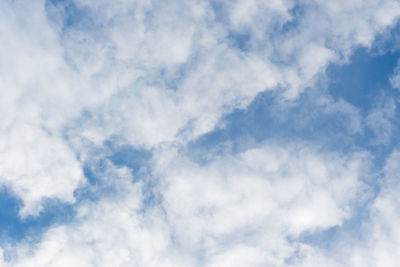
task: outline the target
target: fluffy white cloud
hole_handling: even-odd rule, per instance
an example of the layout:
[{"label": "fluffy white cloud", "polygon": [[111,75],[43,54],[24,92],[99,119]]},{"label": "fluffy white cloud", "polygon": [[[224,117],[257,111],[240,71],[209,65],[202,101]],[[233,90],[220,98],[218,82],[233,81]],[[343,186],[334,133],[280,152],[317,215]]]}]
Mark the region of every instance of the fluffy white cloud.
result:
[{"label": "fluffy white cloud", "polygon": [[9,133],[9,138],[0,140],[0,160],[2,163],[0,169],[0,182],[10,187],[14,193],[22,199],[25,205],[20,211],[20,215],[24,216],[32,214],[37,215],[41,209],[41,200],[44,198],[57,198],[63,201],[72,203],[74,201],[73,192],[79,185],[83,183],[83,174],[80,163],[76,160],[75,156],[69,147],[61,141],[62,139],[36,127],[27,125],[15,125]]},{"label": "fluffy white cloud", "polygon": [[297,240],[301,233],[318,231],[340,225],[351,215],[352,203],[361,192],[364,155],[358,154],[347,156],[310,149],[303,145],[293,145],[281,147],[270,146],[246,151],[236,156],[225,156],[207,165],[200,165],[181,156],[172,150],[164,151],[155,162],[155,174],[159,184],[151,190],[160,197],[160,201],[151,205],[144,203],[146,192],[141,181],[132,184],[132,177],[128,168],[117,168],[109,164],[102,175],[102,179],[113,179],[114,190],[97,202],[87,202],[80,205],[76,219],[72,224],[53,226],[36,246],[20,244],[12,255],[18,255],[8,263],[14,266],[68,266],[72,264],[80,266],[230,266],[235,262],[245,266],[284,266],[287,259],[294,257],[299,262],[317,261],[318,257],[310,256],[308,250],[302,249],[302,258],[296,258],[298,246],[304,246]]},{"label": "fluffy white cloud", "polygon": [[65,63],[62,54],[63,49],[58,42],[59,37],[55,29],[48,23],[43,3],[39,2],[21,1],[12,2],[7,1],[1,4],[0,15],[0,26],[3,34],[2,47],[0,54],[0,90],[1,94],[0,105],[1,120],[0,125],[0,183],[10,187],[12,191],[24,201],[24,206],[21,211],[21,216],[36,215],[41,211],[41,199],[54,197],[69,202],[73,201],[73,193],[77,186],[84,181],[80,164],[70,148],[63,139],[61,129],[67,120],[78,115],[80,111],[79,90],[70,80],[74,77]]},{"label": "fluffy white cloud", "polygon": [[[359,192],[360,187],[359,178],[362,171],[361,165],[362,157],[356,155],[352,158],[346,159],[334,154],[323,155],[299,145],[291,147],[265,147],[261,149],[251,149],[237,156],[218,159],[206,166],[200,166],[179,157],[170,162],[161,162],[160,182],[165,189],[163,193],[164,205],[169,221],[180,230],[176,232],[176,240],[182,242],[181,246],[191,250],[197,250],[200,246],[205,252],[204,258],[211,264],[219,258],[226,259],[222,254],[231,254],[236,260],[240,254],[234,253],[237,249],[259,254],[261,263],[279,266],[293,253],[293,248],[285,238],[291,237],[295,239],[298,235],[307,231],[311,232],[339,225],[350,215],[350,203]],[[161,155],[164,161],[169,155]],[[243,257],[249,257],[244,252]]]},{"label": "fluffy white cloud", "polygon": [[377,196],[371,204],[370,209],[370,221],[364,223],[363,232],[364,243],[358,246],[354,251],[351,258],[354,266],[358,267],[365,266],[378,266],[393,267],[398,265],[398,260],[400,256],[400,232],[398,228],[398,223],[400,219],[400,203],[398,197],[398,192],[400,189],[399,179],[400,167],[400,151],[394,150],[386,163],[384,170],[384,176],[381,182],[381,187]]},{"label": "fluffy white cloud", "polygon": [[[396,22],[400,14],[400,2],[391,0],[371,1],[346,0],[336,1],[222,1],[218,3],[203,1],[97,1],[79,0],[54,4],[48,2],[16,0],[2,2],[0,10],[0,29],[3,34],[0,67],[0,183],[9,187],[24,203],[20,216],[38,215],[44,198],[57,198],[71,204],[74,200],[73,192],[84,182],[81,165],[91,161],[91,147],[102,147],[104,141],[114,137],[132,146],[153,149],[155,160],[153,173],[160,183],[153,189],[162,202],[144,210],[144,191],[140,182],[131,183],[130,171],[109,166],[110,172],[101,175],[117,188],[115,195],[100,195],[99,203],[84,202],[78,206],[78,217],[70,224],[52,227],[34,247],[27,241],[15,247],[18,257],[5,264],[16,266],[198,266],[263,265],[282,266],[291,264],[289,258],[299,266],[335,265],[323,253],[296,241],[302,233],[311,233],[340,225],[351,216],[351,204],[359,193],[363,155],[342,155],[303,146],[269,146],[215,159],[213,163],[203,166],[184,157],[170,147],[181,146],[214,129],[222,116],[237,108],[246,108],[259,92],[281,88],[285,99],[295,98],[308,87],[314,86],[329,63],[345,63],[353,51],[360,46],[369,47],[375,38]],[[328,102],[326,111],[333,113],[340,109],[349,114],[358,114],[349,104]],[[362,132],[356,115],[349,125],[353,132]],[[380,115],[379,111],[368,118],[375,127]],[[392,259],[376,252],[374,260]],[[389,212],[381,209],[377,200],[377,209],[385,215]]]},{"label": "fluffy white cloud", "polygon": [[[397,2],[369,3],[368,8],[358,1],[343,2],[336,4],[321,2],[300,3],[303,14],[294,14],[297,5],[290,1],[223,1],[216,7],[207,2],[189,1],[167,1],[161,2],[119,1],[112,5],[106,1],[77,1],[75,5],[86,10],[92,24],[66,30],[63,36],[63,43],[71,61],[84,73],[88,73],[93,87],[103,88],[102,92],[108,92],[108,97],[95,108],[89,110],[92,114],[91,121],[85,120],[83,132],[89,131],[86,125],[91,125],[104,136],[96,136],[96,142],[107,139],[110,135],[119,135],[135,146],[153,147],[166,142],[187,142],[213,129],[223,114],[229,113],[235,108],[245,108],[258,93],[268,89],[284,88],[286,97],[294,98],[308,86],[312,86],[329,63],[339,63],[347,60],[352,51],[359,46],[370,46],[376,34],[382,33],[387,27],[393,24],[400,13]],[[246,42],[245,50],[239,49],[235,42]],[[376,14],[389,13],[385,21]]]}]

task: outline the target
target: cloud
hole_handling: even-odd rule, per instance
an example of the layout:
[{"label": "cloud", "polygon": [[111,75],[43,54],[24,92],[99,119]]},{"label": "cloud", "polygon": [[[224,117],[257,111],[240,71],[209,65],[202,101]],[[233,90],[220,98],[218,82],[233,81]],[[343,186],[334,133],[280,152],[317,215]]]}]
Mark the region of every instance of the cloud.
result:
[{"label": "cloud", "polygon": [[[92,24],[66,30],[63,41],[67,44],[79,45],[86,53],[73,53],[71,57],[79,68],[91,74],[91,85],[103,89],[107,97],[95,107],[88,109],[96,120],[85,121],[83,125],[93,125],[97,132],[103,133],[103,141],[113,135],[119,135],[135,146],[153,147],[166,142],[187,142],[214,129],[221,117],[237,108],[244,108],[262,91],[284,88],[284,97],[295,98],[307,87],[313,86],[330,63],[344,64],[355,48],[362,46],[369,47],[377,34],[381,33],[396,21],[398,8],[396,3],[380,4],[371,3],[368,9],[356,1],[335,5],[318,2],[300,5],[304,13],[296,17],[295,8],[301,8],[289,1],[275,1],[271,2],[251,1],[245,4],[241,1],[223,2],[217,7],[210,3],[169,1],[161,3],[124,2],[120,1],[113,5],[103,1],[96,2],[83,1],[75,3],[78,8],[85,8]],[[377,14],[391,8],[390,16],[383,21]],[[234,42],[245,42],[244,49],[240,49]],[[94,65],[91,59],[98,59]],[[344,26],[342,21],[349,21]]]},{"label": "cloud", "polygon": [[45,198],[57,198],[63,201],[70,203],[74,201],[73,193],[77,187],[83,183],[84,179],[80,163],[76,160],[75,156],[67,145],[61,141],[59,137],[54,137],[42,130],[24,125],[13,126],[10,133],[10,137],[0,143],[1,148],[0,159],[2,163],[0,170],[1,182],[10,187],[16,195],[20,196],[24,202],[24,206],[20,211],[20,215],[24,217],[31,214],[37,215],[41,210],[41,201]]},{"label": "cloud", "polygon": [[398,64],[394,71],[393,75],[390,78],[390,82],[393,88],[398,89],[400,89],[400,69],[399,64]]},{"label": "cloud", "polygon": [[395,148],[387,161],[384,170],[384,176],[381,183],[381,187],[379,193],[373,202],[370,207],[370,219],[363,228],[365,242],[355,249],[351,259],[354,266],[384,266],[391,267],[397,265],[397,260],[400,254],[399,248],[400,238],[400,234],[398,230],[397,223],[400,218],[400,204],[397,195],[399,188],[398,178],[400,153]]},{"label": "cloud", "polygon": [[50,227],[38,245],[22,244],[15,248],[18,256],[9,263],[13,266],[67,266],[72,263],[81,266],[128,266],[228,266],[233,262],[240,262],[244,265],[262,266],[267,265],[282,266],[287,258],[295,256],[296,247],[301,244],[298,238],[302,233],[318,231],[342,224],[345,219],[351,216],[352,203],[361,192],[362,184],[361,179],[365,157],[358,153],[349,157],[334,153],[319,151],[300,144],[284,147],[268,146],[248,150],[236,156],[225,156],[207,165],[203,166],[182,157],[174,151],[164,151],[155,161],[155,173],[159,179],[158,185],[153,188],[154,193],[161,196],[160,202],[149,206],[144,203],[145,193],[142,182],[132,183],[131,173],[126,167],[120,168],[107,164],[101,179],[113,179],[114,191],[97,202],[87,201],[79,206],[76,220],[70,224]]},{"label": "cloud", "polygon": [[371,129],[376,137],[374,144],[387,144],[391,141],[393,129],[393,118],[395,117],[396,109],[396,105],[394,99],[390,97],[381,96],[381,97],[377,99],[377,103],[376,107],[372,110],[370,112],[366,118],[366,122],[367,126]]},{"label": "cloud", "polygon": [[[2,3],[0,24],[4,35],[4,39],[0,53],[1,61],[0,69],[1,97],[0,111],[2,120],[0,126],[0,156],[2,163],[0,167],[0,183],[10,187],[13,192],[24,201],[24,206],[20,212],[20,216],[37,215],[41,209],[41,201],[45,198],[58,198],[63,201],[74,202],[73,193],[78,185],[83,183],[84,179],[80,164],[71,149],[62,137],[62,128],[67,121],[80,113],[80,105],[77,99],[78,90],[70,81],[74,76],[69,70],[62,57],[62,48],[59,44],[57,33],[48,22],[43,4],[39,2],[32,3],[18,1]],[[20,7],[26,4],[24,8]]]},{"label": "cloud", "polygon": [[[352,216],[353,206],[362,193],[367,152],[358,153],[352,148],[343,154],[322,148],[317,144],[286,141],[284,145],[267,143],[257,148],[246,147],[240,154],[211,155],[213,161],[203,165],[183,155],[187,144],[219,127],[221,118],[237,109],[245,109],[262,91],[273,90],[288,105],[310,87],[317,87],[329,64],[347,64],[353,51],[360,47],[371,47],[374,39],[392,27],[400,17],[400,3],[391,0],[371,1],[231,1],[104,1],[18,1],[2,2],[0,10],[0,28],[4,34],[0,58],[0,115],[0,183],[10,188],[24,203],[19,216],[39,216],[44,199],[54,198],[70,204],[75,203],[77,189],[88,188],[97,194],[95,200],[82,198],[73,208],[78,212],[72,222],[52,226],[36,244],[27,239],[4,251],[5,266],[230,266],[233,262],[245,266],[336,266],[336,262],[322,250],[301,241],[301,236],[339,227]],[[138,179],[128,167],[118,167],[107,161],[111,152],[103,153],[109,143],[152,151],[153,160],[146,177]],[[359,111],[346,102],[321,99],[324,113],[334,116],[340,113],[349,121],[346,126],[351,134],[363,133]],[[395,106],[374,109],[365,120],[375,134],[384,129],[380,142],[387,143],[391,133],[389,122]],[[81,166],[94,164],[99,158],[106,162],[102,173],[96,173],[108,189],[95,191],[85,179]],[[386,247],[398,241],[387,238],[378,240],[377,246],[368,245],[366,250],[372,249],[372,262],[391,261],[385,254],[398,255],[396,250],[387,252]],[[374,209],[383,216],[397,216],[395,212],[383,207],[397,207],[394,198],[389,194],[376,198]],[[383,222],[375,218],[372,222],[373,233],[382,234],[383,229],[394,229],[389,219]],[[353,264],[365,259],[354,254]],[[148,203],[148,194],[154,194],[154,202]],[[391,85],[397,87],[395,75]],[[155,183],[150,188],[147,179]],[[363,256],[364,248],[357,248]]]}]

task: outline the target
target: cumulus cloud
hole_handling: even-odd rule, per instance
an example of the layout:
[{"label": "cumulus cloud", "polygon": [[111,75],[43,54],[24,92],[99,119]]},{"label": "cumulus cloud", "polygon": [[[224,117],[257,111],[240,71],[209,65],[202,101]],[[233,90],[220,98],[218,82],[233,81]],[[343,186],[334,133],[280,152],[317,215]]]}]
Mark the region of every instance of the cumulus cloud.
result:
[{"label": "cumulus cloud", "polygon": [[225,156],[207,165],[200,165],[180,156],[174,151],[167,151],[154,160],[155,170],[161,182],[151,190],[162,197],[159,203],[149,206],[144,203],[144,191],[142,182],[132,183],[132,174],[126,167],[120,169],[108,163],[101,179],[113,178],[115,190],[97,202],[86,202],[78,208],[76,221],[67,225],[55,226],[48,230],[39,244],[32,248],[27,244],[16,247],[18,257],[9,263],[13,266],[68,266],[72,263],[81,266],[229,266],[235,262],[248,266],[282,266],[288,258],[295,257],[298,246],[303,246],[297,239],[301,233],[318,231],[342,224],[345,219],[351,216],[352,203],[361,192],[364,155],[356,154],[348,156],[311,149],[301,144],[281,147],[269,146],[248,150],[236,156]]},{"label": "cumulus cloud", "polygon": [[1,61],[0,69],[1,97],[0,111],[2,120],[0,126],[0,155],[2,163],[0,167],[0,182],[10,187],[14,193],[22,199],[25,205],[21,211],[22,216],[39,214],[42,199],[55,197],[68,202],[73,202],[73,192],[79,184],[84,181],[80,164],[70,148],[63,139],[61,130],[67,120],[80,113],[80,105],[77,97],[79,90],[70,80],[74,78],[63,59],[62,48],[58,42],[58,34],[47,21],[44,6],[41,2],[23,2],[19,1],[14,3],[8,2],[2,3],[0,23],[4,37],[0,53]]},{"label": "cumulus cloud", "polygon": [[[157,2],[119,1],[112,5],[105,1],[81,1],[74,4],[86,10],[92,24],[70,29],[62,37],[68,51],[77,46],[86,53],[72,53],[70,57],[80,69],[91,74],[91,84],[108,92],[109,98],[90,111],[97,120],[85,121],[85,125],[94,123],[97,131],[103,133],[103,140],[114,134],[120,135],[136,146],[153,147],[165,142],[186,142],[212,130],[222,116],[236,108],[245,108],[259,92],[269,89],[284,88],[285,97],[294,98],[306,88],[313,85],[329,63],[344,63],[354,49],[361,46],[370,46],[376,34],[381,33],[396,21],[398,6],[395,2],[369,3],[368,9],[361,2],[353,1],[335,5],[317,2],[299,4],[304,13],[297,17],[294,11],[297,5],[290,1],[274,1],[266,3],[262,1],[236,1],[222,2],[216,7],[212,3],[191,1],[183,3],[178,1]],[[390,8],[389,16],[383,20],[378,15]],[[238,47],[237,42],[245,42],[244,48]],[[139,120],[132,114],[138,114]]]},{"label": "cumulus cloud", "polygon": [[351,258],[354,266],[383,266],[392,267],[398,264],[397,260],[400,255],[399,245],[400,241],[400,233],[397,226],[400,216],[400,204],[397,195],[399,188],[399,166],[400,153],[396,148],[388,159],[384,168],[384,178],[382,181],[381,188],[378,195],[371,205],[370,210],[370,221],[365,222],[364,231],[365,243],[356,248]]},{"label": "cumulus cloud", "polygon": [[[97,174],[110,188],[96,192],[98,201],[83,199],[75,206],[77,214],[72,222],[50,227],[39,242],[33,244],[27,240],[4,250],[8,260],[2,265],[19,266],[230,266],[235,262],[243,266],[335,266],[335,261],[318,249],[301,241],[301,235],[341,226],[352,214],[353,205],[361,193],[366,154],[349,149],[348,154],[342,154],[310,144],[290,143],[283,145],[266,144],[258,148],[247,148],[239,154],[216,156],[212,162],[204,165],[189,159],[181,153],[188,143],[215,129],[221,118],[236,109],[245,109],[260,92],[276,90],[283,102],[297,98],[307,88],[317,86],[328,65],[346,63],[357,47],[370,47],[376,36],[383,33],[396,23],[400,15],[400,2],[390,0],[372,1],[295,1],[285,0],[263,1],[143,1],[139,0],[95,1],[33,1],[17,0],[0,3],[0,28],[4,35],[0,55],[0,115],[0,183],[10,188],[23,202],[20,217],[40,215],[43,199],[54,198],[74,204],[74,193],[81,186],[89,186],[84,177],[82,167],[102,157],[107,164],[102,173]],[[151,168],[146,177],[137,180],[128,167],[117,167],[108,161],[108,154],[99,153],[109,141],[149,150],[153,153]],[[349,132],[362,133],[358,111],[346,102],[328,100],[321,104],[330,115],[339,111],[349,115]],[[394,113],[393,109],[372,111],[366,122],[374,132],[389,128],[386,117]],[[155,195],[154,203],[148,203],[148,189]],[[153,179],[155,185],[149,188],[146,179]]]}]

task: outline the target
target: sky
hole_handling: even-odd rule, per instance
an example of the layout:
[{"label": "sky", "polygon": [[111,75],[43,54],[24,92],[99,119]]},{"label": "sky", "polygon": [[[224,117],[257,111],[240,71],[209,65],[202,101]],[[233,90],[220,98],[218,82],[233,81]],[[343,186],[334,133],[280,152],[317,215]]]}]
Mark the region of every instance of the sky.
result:
[{"label": "sky", "polygon": [[400,256],[400,124],[400,2],[396,0],[137,0],[2,0],[0,7],[0,267],[89,267],[93,266],[166,267],[232,267],[236,266],[299,267],[397,267]]}]

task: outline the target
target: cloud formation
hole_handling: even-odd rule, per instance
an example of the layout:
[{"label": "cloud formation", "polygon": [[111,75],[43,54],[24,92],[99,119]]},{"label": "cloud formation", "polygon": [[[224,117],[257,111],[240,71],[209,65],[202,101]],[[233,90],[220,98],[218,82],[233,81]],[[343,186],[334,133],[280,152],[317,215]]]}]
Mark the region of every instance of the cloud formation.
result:
[{"label": "cloud formation", "polygon": [[144,203],[146,193],[142,182],[133,183],[129,169],[116,167],[108,163],[102,179],[113,179],[116,192],[103,198],[98,202],[87,201],[78,208],[76,221],[68,225],[55,226],[48,230],[40,243],[32,249],[24,247],[18,248],[18,262],[10,262],[14,266],[68,266],[72,264],[80,266],[230,266],[235,263],[247,266],[269,265],[282,266],[288,258],[297,258],[301,244],[295,241],[289,242],[289,238],[296,240],[302,233],[317,231],[342,224],[351,214],[352,204],[362,191],[361,180],[363,155],[352,155],[349,159],[338,154],[312,150],[303,145],[295,145],[287,147],[266,147],[248,150],[236,156],[223,157],[208,165],[202,166],[176,155],[176,151],[164,152],[154,163],[154,171],[161,182],[151,190],[162,197],[159,203],[149,206]]},{"label": "cloud formation", "polygon": [[[6,187],[23,203],[19,211],[20,220],[41,216],[45,200],[53,199],[72,206],[75,213],[71,221],[51,226],[34,241],[28,237],[14,244],[2,244],[2,266],[249,266],[394,266],[399,252],[396,225],[400,217],[395,194],[397,188],[398,152],[391,147],[395,139],[396,96],[381,94],[374,107],[366,112],[342,99],[333,98],[326,88],[329,66],[351,64],[353,53],[359,48],[371,49],[375,41],[396,26],[400,15],[400,3],[394,0],[366,1],[292,1],[288,0],[182,1],[101,0],[39,1],[16,0],[0,3],[0,29],[3,34],[0,56],[0,185]],[[337,135],[365,138],[369,130],[375,139],[364,144],[354,141],[351,146],[334,147],[328,142],[305,140],[294,131],[293,137],[283,141],[275,132],[261,142],[246,140],[236,151],[228,135],[225,141],[226,149],[205,151],[205,163],[195,157],[190,144],[224,126],[224,118],[238,110],[246,110],[256,97],[265,92],[273,92],[275,104],[270,106],[275,119],[309,127],[315,117],[334,118],[323,122],[340,124],[342,132]],[[150,156],[137,168],[113,161],[112,156],[122,146],[147,152]],[[305,241],[309,236],[322,235],[339,228],[347,246],[333,245],[330,253],[322,246]],[[355,220],[361,207],[369,214],[361,233],[369,242],[348,242],[347,222]],[[382,146],[391,153],[382,170],[375,172],[374,149]],[[389,79],[393,88],[398,88],[398,69]],[[297,117],[286,111],[296,105],[303,107]],[[309,91],[318,93],[307,95],[307,101],[301,98]],[[315,131],[328,126],[314,125]],[[349,261],[343,262],[341,255],[346,255]]]}]

